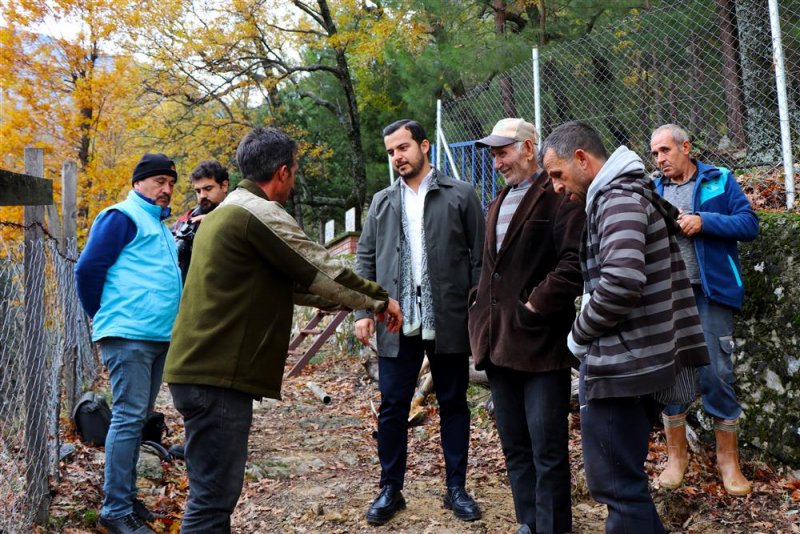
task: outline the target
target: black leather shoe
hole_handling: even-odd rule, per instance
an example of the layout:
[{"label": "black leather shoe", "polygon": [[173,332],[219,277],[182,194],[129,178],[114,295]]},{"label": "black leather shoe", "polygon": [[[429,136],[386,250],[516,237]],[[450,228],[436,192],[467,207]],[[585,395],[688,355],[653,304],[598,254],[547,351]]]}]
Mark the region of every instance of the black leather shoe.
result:
[{"label": "black leather shoe", "polygon": [[151,511],[147,509],[143,501],[137,498],[133,502],[133,511],[138,517],[144,521],[153,521],[157,518]]},{"label": "black leather shoe", "polygon": [[463,486],[454,486],[448,488],[444,498],[444,505],[446,509],[451,509],[458,518],[464,521],[473,521],[481,518],[482,514],[478,505],[472,497],[468,494]]},{"label": "black leather shoe", "polygon": [[99,519],[99,525],[105,529],[110,534],[155,534],[155,532],[145,525],[139,517],[134,512],[120,518],[112,519],[104,518],[102,515]]},{"label": "black leather shoe", "polygon": [[387,485],[382,488],[380,493],[370,507],[366,515],[367,523],[374,525],[382,525],[391,519],[397,511],[405,509],[406,503],[400,489],[394,486]]}]

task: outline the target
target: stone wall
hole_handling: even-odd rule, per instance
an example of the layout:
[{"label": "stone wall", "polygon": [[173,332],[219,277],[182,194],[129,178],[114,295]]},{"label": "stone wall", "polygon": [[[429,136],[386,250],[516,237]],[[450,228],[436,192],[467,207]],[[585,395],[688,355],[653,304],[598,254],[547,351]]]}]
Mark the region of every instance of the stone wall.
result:
[{"label": "stone wall", "polygon": [[761,229],[759,237],[753,242],[740,245],[746,291],[745,306],[736,319],[735,335],[737,344],[736,369],[736,387],[745,412],[741,422],[742,441],[747,441],[795,467],[800,466],[800,215],[794,214],[760,212]]}]

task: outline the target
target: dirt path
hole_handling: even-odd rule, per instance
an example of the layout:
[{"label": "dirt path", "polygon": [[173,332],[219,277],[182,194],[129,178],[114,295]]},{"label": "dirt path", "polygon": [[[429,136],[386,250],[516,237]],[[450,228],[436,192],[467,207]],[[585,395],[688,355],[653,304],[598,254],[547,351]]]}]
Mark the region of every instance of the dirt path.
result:
[{"label": "dirt path", "polygon": [[[263,488],[257,492],[247,491],[234,517],[234,525],[242,532],[290,532],[323,531],[333,533],[376,532],[443,533],[499,533],[516,531],[511,493],[506,481],[504,462],[494,425],[482,408],[473,407],[473,424],[467,487],[481,505],[484,518],[472,523],[461,522],[442,506],[444,469],[438,432],[438,416],[434,407],[430,408],[425,423],[410,431],[408,472],[404,491],[408,507],[383,528],[367,525],[364,514],[378,491],[379,467],[373,433],[377,425],[369,400],[377,407],[380,401],[377,386],[366,379],[358,359],[341,357],[307,369],[303,375],[285,384],[283,402],[265,402],[255,411],[249,472],[253,479],[249,484]],[[596,532],[602,529],[603,511],[594,503],[584,502],[576,532]],[[333,399],[330,405],[322,404],[305,385],[310,380],[320,384]],[[479,404],[486,394],[481,388],[472,388],[472,404]]]},{"label": "dirt path", "polygon": [[[378,490],[379,468],[373,434],[376,424],[370,401],[378,408],[378,387],[367,379],[358,358],[338,355],[308,367],[301,376],[285,381],[283,400],[255,404],[246,483],[233,519],[235,533],[359,533],[382,532],[427,533],[508,533],[516,530],[512,500],[494,423],[481,406],[487,395],[486,389],[470,387],[473,418],[467,488],[481,505],[485,517],[473,523],[463,523],[442,507],[443,469],[435,405],[430,407],[425,424],[411,429],[409,441],[409,465],[404,494],[409,506],[385,526],[377,528],[368,525],[363,516]],[[674,492],[655,490],[654,496],[667,531],[702,533],[800,533],[800,482],[790,480],[787,470],[773,467],[747,453],[743,470],[754,482],[755,493],[744,500],[726,496],[714,472],[710,445],[705,445],[693,456],[685,486]],[[76,444],[77,454],[63,466],[64,477],[57,487],[51,509],[53,518],[47,532],[93,532],[101,497],[103,451]],[[164,465],[156,480],[139,478],[140,497],[163,518],[152,525],[159,532],[177,532],[186,491],[185,466],[178,461]],[[574,533],[602,532],[605,508],[590,499],[584,484],[577,415],[571,414],[571,451]],[[173,432],[166,441],[181,442],[180,419],[164,389],[157,408],[165,413]],[[666,460],[662,433],[655,433],[647,466],[652,475]],[[329,405],[322,404],[305,385],[309,380],[316,382],[333,398]]]}]

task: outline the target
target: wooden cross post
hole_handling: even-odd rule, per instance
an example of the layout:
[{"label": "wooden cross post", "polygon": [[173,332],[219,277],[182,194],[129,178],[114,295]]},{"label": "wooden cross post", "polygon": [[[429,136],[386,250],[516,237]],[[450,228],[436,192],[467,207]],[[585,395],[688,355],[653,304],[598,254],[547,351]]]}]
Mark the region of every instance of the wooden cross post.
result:
[{"label": "wooden cross post", "polygon": [[24,156],[25,174],[21,174],[0,170],[0,206],[24,205],[24,356],[24,394],[26,410],[25,431],[26,456],[28,460],[26,475],[28,504],[37,523],[42,524],[47,522],[49,501],[48,480],[48,438],[44,330],[44,252],[42,244],[45,206],[53,204],[53,193],[52,182],[44,179],[43,149],[26,147]]},{"label": "wooden cross post", "polygon": [[24,159],[26,176],[6,176],[6,183],[12,187],[16,184],[19,188],[14,199],[17,205],[24,204],[24,274],[25,332],[24,339],[26,428],[25,441],[29,462],[26,471],[28,501],[35,521],[40,524],[46,524],[49,504],[48,477],[48,447],[47,400],[46,387],[48,378],[45,370],[44,291],[44,250],[42,242],[43,237],[44,205],[53,204],[52,183],[43,179],[44,173],[43,149],[26,147]]}]

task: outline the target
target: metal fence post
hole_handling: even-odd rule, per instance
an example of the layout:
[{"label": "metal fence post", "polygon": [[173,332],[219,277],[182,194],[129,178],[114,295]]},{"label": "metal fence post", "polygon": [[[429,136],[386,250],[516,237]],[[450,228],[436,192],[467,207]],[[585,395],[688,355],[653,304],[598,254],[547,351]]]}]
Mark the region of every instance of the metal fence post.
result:
[{"label": "metal fence post", "polygon": [[769,0],[770,23],[772,36],[773,58],[774,56],[776,86],[778,99],[783,163],[785,173],[786,203],[787,210],[792,210],[794,206],[795,193],[794,172],[786,85],[786,73],[777,0]]},{"label": "metal fence post", "polygon": [[[65,316],[65,324],[63,354],[64,376],[64,387],[67,413],[71,414],[80,393],[79,374],[77,367],[78,363],[77,332],[80,311],[76,306],[76,295],[75,284],[71,265],[66,259],[62,259],[63,272],[60,279],[64,285],[61,289],[62,306]],[[77,258],[76,225],[76,212],[77,164],[73,161],[65,161],[62,167],[62,236],[59,244],[62,254],[68,258]]]},{"label": "metal fence post", "polygon": [[[44,261],[43,236],[44,206],[24,206],[24,304],[24,362],[25,402],[26,414],[25,425],[27,498],[34,521],[40,524],[47,522],[49,501],[47,471],[48,461],[47,438],[47,405],[44,340],[44,276],[41,267]],[[29,176],[44,177],[43,148],[26,147],[24,154],[25,171]]]},{"label": "metal fence post", "polygon": [[539,50],[537,46],[532,49],[533,90],[534,88],[534,113],[535,127],[538,134],[538,140],[537,149],[541,149],[543,135],[541,129],[541,106],[540,83],[540,71]]},{"label": "metal fence post", "polygon": [[435,156],[435,166],[437,169],[441,169],[441,154],[442,150],[439,149],[442,143],[442,123],[441,104],[441,100],[437,98],[436,111],[436,138],[437,148]]}]

